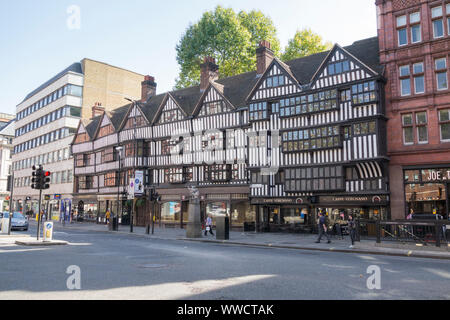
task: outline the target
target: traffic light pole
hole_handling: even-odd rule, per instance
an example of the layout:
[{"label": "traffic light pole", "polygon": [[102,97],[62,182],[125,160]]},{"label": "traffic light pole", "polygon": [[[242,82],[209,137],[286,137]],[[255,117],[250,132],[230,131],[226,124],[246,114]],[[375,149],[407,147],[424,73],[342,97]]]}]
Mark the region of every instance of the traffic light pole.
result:
[{"label": "traffic light pole", "polygon": [[40,233],[40,228],[41,212],[41,203],[42,193],[42,189],[40,189],[39,192],[39,196],[38,213],[38,217],[37,234],[37,241],[39,241]]}]

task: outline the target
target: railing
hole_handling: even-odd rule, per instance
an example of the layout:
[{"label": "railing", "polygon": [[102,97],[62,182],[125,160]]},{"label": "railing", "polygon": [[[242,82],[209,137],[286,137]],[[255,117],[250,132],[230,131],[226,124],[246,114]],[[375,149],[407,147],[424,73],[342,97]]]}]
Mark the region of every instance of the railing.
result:
[{"label": "railing", "polygon": [[383,241],[394,241],[406,243],[414,243],[424,245],[435,244],[436,247],[440,247],[442,243],[448,243],[446,232],[447,232],[446,224],[450,225],[450,221],[442,220],[399,220],[397,221],[375,221],[376,238],[376,242],[380,243]]}]

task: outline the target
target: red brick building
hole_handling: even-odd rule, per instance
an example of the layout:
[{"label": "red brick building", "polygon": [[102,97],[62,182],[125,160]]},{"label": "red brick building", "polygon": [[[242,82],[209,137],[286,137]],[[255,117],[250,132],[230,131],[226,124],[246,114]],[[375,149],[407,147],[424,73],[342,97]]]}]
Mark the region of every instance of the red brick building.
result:
[{"label": "red brick building", "polygon": [[404,219],[412,208],[415,213],[440,214],[448,219],[450,208],[450,94],[449,86],[450,24],[450,1],[410,0],[377,0],[378,29],[381,64],[385,66],[385,75],[388,80],[386,87],[386,108],[388,140],[388,154],[390,158],[389,175],[391,198],[391,219]]}]

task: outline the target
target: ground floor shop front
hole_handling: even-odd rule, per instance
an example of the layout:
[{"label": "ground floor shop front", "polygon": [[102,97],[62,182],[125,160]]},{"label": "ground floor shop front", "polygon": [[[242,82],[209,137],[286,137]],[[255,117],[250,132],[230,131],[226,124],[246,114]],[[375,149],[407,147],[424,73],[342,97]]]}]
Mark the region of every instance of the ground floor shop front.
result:
[{"label": "ground floor shop front", "polygon": [[[249,194],[245,192],[247,188],[229,188],[200,189],[200,210],[202,223],[210,215],[215,226],[217,217],[227,215],[230,219],[230,229],[235,230],[262,232],[316,232],[318,213],[323,212],[328,218],[329,225],[334,229],[338,224],[344,231],[350,214],[359,221],[363,234],[375,235],[375,220],[390,220],[389,203],[389,196],[385,194],[375,195],[358,195],[352,196],[344,195],[286,198],[249,198]],[[150,201],[149,197],[145,195],[134,200],[128,200],[120,196],[118,201],[117,195],[103,195],[76,197],[75,206],[78,216],[82,215],[85,221],[89,221],[107,224],[107,211],[111,217],[118,215],[120,224],[126,225],[130,222],[131,212],[133,212],[133,226],[149,226],[153,220],[158,227],[185,228],[189,220],[190,191],[185,188],[173,189],[156,189],[159,196],[157,201]]]},{"label": "ground floor shop front", "polygon": [[389,220],[389,213],[388,209],[389,197],[386,195],[370,195],[350,196],[345,195],[341,196],[323,196],[288,198],[255,198],[250,201],[256,208],[256,230],[260,232],[315,232],[317,229],[317,223],[319,211],[326,215],[330,229],[339,232],[345,232],[349,215],[359,222],[362,234],[375,235],[375,220]]},{"label": "ground floor shop front", "polygon": [[[60,221],[69,221],[70,219],[73,207],[73,202],[72,195],[66,194],[43,194],[41,202],[41,212],[43,212],[45,220]],[[39,210],[39,197],[31,197],[28,196],[23,198],[19,197],[13,197],[13,210],[21,212],[27,216],[36,217]]]},{"label": "ground floor shop front", "polygon": [[396,175],[395,179],[391,179],[391,191],[396,194],[395,200],[392,204],[393,219],[406,219],[411,214],[414,219],[429,218],[434,216],[438,219],[450,219],[450,164],[444,165],[426,165],[404,166],[394,166],[391,170],[391,175]]}]

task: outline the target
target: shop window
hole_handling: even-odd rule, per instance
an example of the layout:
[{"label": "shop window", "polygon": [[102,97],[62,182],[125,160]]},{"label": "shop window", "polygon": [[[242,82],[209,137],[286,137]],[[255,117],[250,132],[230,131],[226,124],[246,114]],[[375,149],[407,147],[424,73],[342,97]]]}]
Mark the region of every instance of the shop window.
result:
[{"label": "shop window", "polygon": [[167,202],[162,204],[161,209],[161,218],[162,222],[177,222],[181,221],[181,202]]}]

